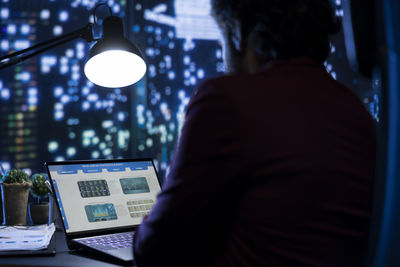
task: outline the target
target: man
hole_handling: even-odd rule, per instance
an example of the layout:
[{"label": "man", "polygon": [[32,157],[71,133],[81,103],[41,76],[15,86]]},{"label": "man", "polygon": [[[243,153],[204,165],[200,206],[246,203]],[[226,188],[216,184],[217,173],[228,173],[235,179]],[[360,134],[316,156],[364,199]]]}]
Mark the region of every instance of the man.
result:
[{"label": "man", "polygon": [[375,132],[373,120],[355,95],[332,78],[322,66],[330,50],[329,36],[338,30],[338,24],[328,0],[212,0],[213,14],[224,35],[223,45],[229,75],[206,81],[195,90],[187,110],[186,119],[169,174],[152,212],[143,222],[135,236],[134,253],[139,266],[362,266],[369,224],[375,161]]}]

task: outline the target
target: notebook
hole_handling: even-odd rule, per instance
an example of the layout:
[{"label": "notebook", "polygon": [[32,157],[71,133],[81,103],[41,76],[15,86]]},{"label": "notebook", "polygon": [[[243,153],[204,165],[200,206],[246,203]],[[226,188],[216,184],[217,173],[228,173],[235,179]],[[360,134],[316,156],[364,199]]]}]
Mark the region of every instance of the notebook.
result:
[{"label": "notebook", "polygon": [[45,163],[56,201],[66,236],[67,244],[70,249],[77,249],[81,248],[92,250],[126,261],[133,261],[132,240],[135,229],[142,221],[144,216],[148,215],[156,200],[156,196],[161,190],[160,182],[153,163],[152,159],[119,159],[114,160],[69,161],[59,162],[49,162]]}]

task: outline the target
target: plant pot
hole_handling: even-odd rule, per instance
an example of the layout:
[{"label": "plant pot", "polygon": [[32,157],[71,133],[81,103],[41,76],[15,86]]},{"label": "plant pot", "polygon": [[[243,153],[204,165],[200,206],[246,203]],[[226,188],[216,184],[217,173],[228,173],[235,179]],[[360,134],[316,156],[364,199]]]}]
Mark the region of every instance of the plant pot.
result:
[{"label": "plant pot", "polygon": [[47,224],[49,221],[49,203],[44,203],[38,204],[30,203],[30,213],[32,220],[34,224]]},{"label": "plant pot", "polygon": [[27,207],[29,192],[31,184],[30,183],[16,184],[10,184],[2,183],[2,188],[4,197],[3,202],[4,207],[5,211],[5,225],[26,225],[26,221]]}]

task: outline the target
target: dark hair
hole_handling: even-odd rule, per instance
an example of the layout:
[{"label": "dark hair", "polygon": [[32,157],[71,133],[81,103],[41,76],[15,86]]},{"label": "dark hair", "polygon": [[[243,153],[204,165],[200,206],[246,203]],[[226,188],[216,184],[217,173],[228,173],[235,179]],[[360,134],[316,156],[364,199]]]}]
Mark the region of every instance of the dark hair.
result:
[{"label": "dark hair", "polygon": [[299,56],[309,56],[318,63],[322,64],[326,59],[330,52],[330,42],[329,37],[339,31],[341,25],[339,20],[335,15],[334,9],[328,0],[212,0],[213,11],[215,16],[223,27],[227,27],[235,20],[240,23],[242,38],[246,38],[251,35],[258,40],[258,45],[254,48],[257,53],[267,58],[289,58]]}]

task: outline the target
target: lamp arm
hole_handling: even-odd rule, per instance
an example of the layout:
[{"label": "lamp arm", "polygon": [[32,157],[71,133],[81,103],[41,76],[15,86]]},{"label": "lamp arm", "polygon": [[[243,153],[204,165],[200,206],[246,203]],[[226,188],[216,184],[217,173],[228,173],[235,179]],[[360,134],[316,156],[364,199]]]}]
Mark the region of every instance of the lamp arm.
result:
[{"label": "lamp arm", "polygon": [[[10,54],[0,57],[0,70],[19,63],[29,58],[46,51],[65,43],[72,40],[79,38],[84,38],[87,42],[91,42],[94,40],[92,32],[93,24],[89,23],[88,25],[73,32],[69,33],[63,35],[41,43],[37,44],[33,46]],[[25,54],[31,51],[35,51],[28,54]]]}]

